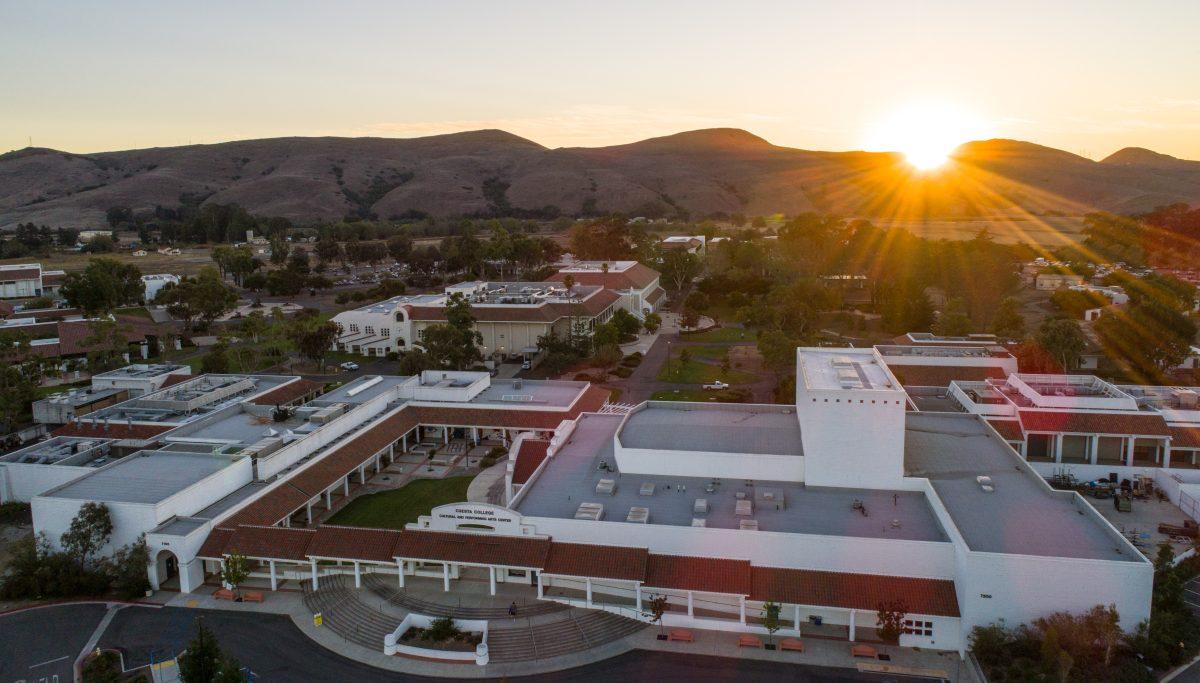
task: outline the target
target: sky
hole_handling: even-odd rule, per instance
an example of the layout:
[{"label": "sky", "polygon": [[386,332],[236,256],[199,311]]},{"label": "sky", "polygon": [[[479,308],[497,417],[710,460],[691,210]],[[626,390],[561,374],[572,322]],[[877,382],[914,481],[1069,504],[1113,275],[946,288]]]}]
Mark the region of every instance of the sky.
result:
[{"label": "sky", "polygon": [[780,145],[815,150],[874,149],[891,144],[874,133],[896,112],[938,101],[968,114],[978,135],[1029,140],[1098,159],[1128,145],[1200,160],[1200,2],[1195,0],[1087,1],[766,2],[550,1],[206,2],[49,2],[0,0],[0,151],[35,145],[80,153],[263,137],[324,135],[406,137],[497,127],[551,147],[619,144],[697,128],[738,126]]}]

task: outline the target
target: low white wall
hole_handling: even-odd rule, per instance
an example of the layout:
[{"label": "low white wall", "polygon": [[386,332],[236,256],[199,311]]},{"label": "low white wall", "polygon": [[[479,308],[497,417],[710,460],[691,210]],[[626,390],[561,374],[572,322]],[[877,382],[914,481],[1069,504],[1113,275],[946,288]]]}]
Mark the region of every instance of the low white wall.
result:
[{"label": "low white wall", "polygon": [[756,454],[748,458],[744,454],[700,451],[671,451],[618,447],[614,451],[619,470],[625,474],[637,474],[707,478],[744,479],[799,482],[804,480],[805,468],[805,456]]},{"label": "low white wall", "polygon": [[488,664],[489,658],[487,641],[488,627],[488,620],[474,620],[454,619],[455,625],[461,630],[468,632],[477,632],[482,634],[482,642],[471,652],[441,650],[401,644],[400,640],[404,633],[411,628],[429,628],[435,619],[429,616],[412,613],[405,616],[394,632],[384,636],[383,651],[385,655],[402,655],[455,661],[472,662],[481,666]]},{"label": "low white wall", "polygon": [[382,414],[393,397],[392,392],[386,392],[345,413],[319,429],[258,460],[257,465],[257,475],[259,480],[267,480],[304,458],[327,446],[339,437],[369,420],[384,419],[404,408],[397,408]]},{"label": "low white wall", "polygon": [[54,488],[69,483],[96,470],[94,468],[46,464],[0,463],[0,503],[15,502],[30,502],[34,497]]}]

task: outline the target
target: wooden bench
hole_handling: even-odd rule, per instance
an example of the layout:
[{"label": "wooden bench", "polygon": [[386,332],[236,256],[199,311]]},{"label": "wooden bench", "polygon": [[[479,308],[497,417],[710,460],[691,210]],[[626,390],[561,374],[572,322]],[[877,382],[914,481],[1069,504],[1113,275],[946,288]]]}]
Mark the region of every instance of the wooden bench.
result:
[{"label": "wooden bench", "polygon": [[264,602],[265,598],[264,594],[262,592],[252,591],[246,591],[242,593],[242,600],[245,602],[249,602],[260,603]]},{"label": "wooden bench", "polygon": [[874,659],[877,658],[878,653],[875,647],[867,645],[855,645],[851,647],[851,653],[853,657],[861,657]]},{"label": "wooden bench", "polygon": [[780,641],[779,650],[790,650],[800,652],[804,652],[805,648],[803,643],[800,639],[792,638],[785,638]]},{"label": "wooden bench", "polygon": [[224,588],[220,588],[213,593],[213,598],[217,600],[226,600],[233,601],[235,598],[233,591]]},{"label": "wooden bench", "polygon": [[763,646],[761,639],[759,637],[752,635],[747,634],[739,636],[738,647],[747,647],[762,648]]},{"label": "wooden bench", "polygon": [[694,642],[694,637],[691,631],[684,629],[672,629],[669,634],[668,639],[669,641],[690,642],[688,643]]}]

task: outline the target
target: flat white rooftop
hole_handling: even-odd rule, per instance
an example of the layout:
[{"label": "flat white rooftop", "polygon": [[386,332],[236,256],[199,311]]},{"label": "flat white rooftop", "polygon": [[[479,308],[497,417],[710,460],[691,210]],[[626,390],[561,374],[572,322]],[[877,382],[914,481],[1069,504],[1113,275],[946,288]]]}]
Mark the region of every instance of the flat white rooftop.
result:
[{"label": "flat white rooftop", "polygon": [[[981,419],[970,414],[912,413],[906,414],[905,459],[907,475],[928,478],[969,547],[976,551],[1054,557],[1140,562],[1145,559],[1122,539],[1085,501],[1078,500],[1074,493],[1051,490],[1039,476],[1020,464],[1020,458],[1010,447],[988,430]],[[982,475],[990,477],[995,491],[984,492],[975,478]]]},{"label": "flat white rooftop", "polygon": [[171,364],[134,364],[96,375],[93,377],[110,379],[119,378],[150,378],[183,370],[186,366]]},{"label": "flat white rooftop", "polygon": [[[612,436],[621,424],[622,415],[584,414],[569,441],[557,454],[547,460],[538,478],[531,482],[515,508],[524,516],[573,519],[580,503],[593,502],[605,506],[602,521],[624,522],[632,506],[650,509],[649,525],[691,526],[694,518],[704,519],[709,528],[738,529],[742,519],[755,519],[763,531],[931,541],[948,540],[923,494],[919,492],[813,487],[791,482],[623,474],[616,469]],[[735,514],[739,493],[753,502],[753,514],[748,517]],[[612,495],[595,493],[600,479],[613,479],[617,485]],[[694,513],[695,499],[704,498],[708,503],[708,513]],[[779,509],[764,500],[767,492],[782,503]],[[654,495],[641,496],[642,485],[653,484]]]},{"label": "flat white rooftop", "polygon": [[794,407],[782,405],[728,404],[711,404],[663,401],[646,403],[630,413],[618,437],[625,448],[803,456],[800,427]]},{"label": "flat white rooftop", "polygon": [[233,461],[227,457],[169,452],[144,451],[126,457],[105,468],[46,493],[45,497],[80,500],[156,504],[230,465]]},{"label": "flat white rooftop", "polygon": [[900,385],[872,349],[838,348],[809,348],[797,348],[798,378],[808,390],[844,390],[902,392]]}]

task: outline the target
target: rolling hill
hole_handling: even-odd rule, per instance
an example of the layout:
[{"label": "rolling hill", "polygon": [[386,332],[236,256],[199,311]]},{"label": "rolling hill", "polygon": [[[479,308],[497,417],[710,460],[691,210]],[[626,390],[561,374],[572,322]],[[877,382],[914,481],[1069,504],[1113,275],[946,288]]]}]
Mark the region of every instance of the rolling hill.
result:
[{"label": "rolling hill", "polygon": [[549,148],[503,131],[487,130],[410,139],[364,138],[282,138],[87,154],[32,147],[0,155],[0,228],[11,229],[18,221],[66,227],[102,227],[107,208],[126,205],[137,211],[179,206],[183,200],[239,204],[256,214],[286,217],[300,224],[337,219],[354,214],[393,218],[419,213],[438,216],[516,214],[648,213],[683,209],[696,216],[720,212],[753,215],[814,210],[869,217],[943,218],[1081,212],[1097,209],[1132,212],[1174,202],[1200,203],[1200,164],[1136,148],[1124,149],[1099,162],[1051,148],[1009,139],[965,143],[942,172],[924,175],[911,171],[895,153],[809,151],[777,146],[744,130],[711,128],[604,148]]}]

